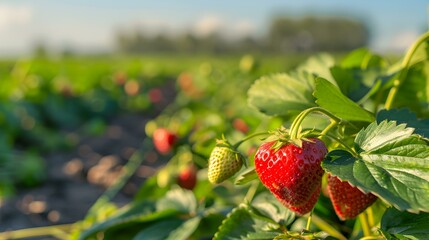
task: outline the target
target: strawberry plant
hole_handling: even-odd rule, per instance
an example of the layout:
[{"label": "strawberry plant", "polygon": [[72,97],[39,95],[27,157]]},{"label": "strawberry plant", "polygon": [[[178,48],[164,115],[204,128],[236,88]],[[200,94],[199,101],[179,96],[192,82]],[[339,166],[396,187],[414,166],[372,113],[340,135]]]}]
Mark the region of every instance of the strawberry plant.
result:
[{"label": "strawberry plant", "polygon": [[[364,49],[356,50],[337,63],[329,55],[320,55],[310,58],[307,62],[290,73],[269,75],[260,78],[249,88],[248,97],[249,104],[266,115],[282,117],[283,121],[278,131],[268,132],[269,136],[262,143],[254,159],[254,169],[250,168],[237,177],[235,182],[239,184],[251,181],[262,182],[279,203],[298,218],[294,220],[283,222],[273,217],[274,201],[265,202],[267,210],[262,212],[252,210],[256,204],[248,198],[245,207],[239,206],[229,214],[220,227],[215,239],[233,238],[250,239],[317,239],[329,236],[341,239],[357,238],[374,239],[416,239],[429,237],[429,231],[421,227],[420,219],[429,220],[429,181],[427,177],[429,173],[428,116],[429,54],[426,49],[429,42],[429,33],[426,33],[412,46],[400,63],[389,65],[386,60]],[[275,223],[270,227],[257,224],[261,217],[267,222]],[[254,221],[252,227],[237,223],[241,218],[243,222]],[[307,218],[307,224],[297,227],[300,218]],[[238,233],[233,228],[245,228],[249,230]],[[396,222],[395,228],[387,227],[388,222]],[[327,194],[319,196],[321,190]],[[263,190],[255,195],[265,194]]]},{"label": "strawberry plant", "polygon": [[[202,65],[198,74],[182,73],[177,81],[179,92],[175,103],[170,106],[157,118],[146,123],[146,130],[153,140],[144,139],[142,150],[135,153],[124,169],[122,178],[97,201],[84,219],[64,230],[64,226],[58,226],[58,235],[66,239],[348,239],[429,239],[429,50],[429,33],[424,33],[410,48],[399,62],[391,64],[388,60],[365,49],[358,49],[340,59],[326,54],[315,55],[297,67],[285,73],[270,74],[259,69],[263,62],[239,65],[240,69],[226,73],[213,69],[211,65]],[[112,199],[146,156],[145,151],[154,148],[172,158],[156,175],[146,180],[132,202],[122,207],[113,204]],[[173,141],[167,136],[155,141],[160,126],[175,130],[181,141]],[[263,75],[251,83],[243,80]],[[251,61],[247,55],[243,62]]]}]

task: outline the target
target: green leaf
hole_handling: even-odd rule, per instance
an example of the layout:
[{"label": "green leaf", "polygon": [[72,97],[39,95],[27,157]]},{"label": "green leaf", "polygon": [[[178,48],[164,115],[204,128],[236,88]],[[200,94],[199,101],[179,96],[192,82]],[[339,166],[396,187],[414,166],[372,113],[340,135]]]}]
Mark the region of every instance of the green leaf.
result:
[{"label": "green leaf", "polygon": [[176,189],[171,190],[167,193],[165,197],[157,201],[156,204],[157,210],[160,211],[167,209],[175,209],[180,212],[187,213],[195,212],[197,209],[197,201],[192,191],[180,188],[176,188]]},{"label": "green leaf", "polygon": [[251,240],[271,240],[277,237],[280,234],[277,232],[257,232],[255,233],[249,233],[246,237],[246,239]]},{"label": "green leaf", "polygon": [[172,231],[165,240],[184,240],[189,239],[189,238],[199,226],[201,219],[201,217],[197,216],[186,221],[179,227]]},{"label": "green leaf", "polygon": [[167,209],[163,211],[156,211],[155,205],[153,202],[149,202],[145,201],[145,202],[134,203],[134,204],[124,208],[115,215],[105,221],[95,224],[80,234],[79,239],[86,239],[90,236],[94,235],[95,233],[99,232],[115,227],[123,227],[133,223],[142,223],[154,221],[175,216],[179,213],[176,209]]},{"label": "green leaf", "polygon": [[243,185],[248,183],[258,178],[258,176],[256,172],[254,167],[250,167],[244,171],[237,176],[234,183],[237,185]]},{"label": "green leaf", "polygon": [[390,143],[410,137],[413,133],[414,129],[412,128],[406,128],[405,124],[396,125],[398,124],[394,121],[389,121],[385,120],[379,124],[375,123],[370,124],[366,129],[361,130],[358,134],[355,139],[355,143],[359,149],[358,150],[362,150],[366,152],[366,153],[374,151]]},{"label": "green leaf", "polygon": [[335,60],[331,55],[324,53],[326,54],[318,54],[311,57],[306,61],[304,63],[297,67],[297,71],[300,72],[305,72],[310,73],[315,76],[324,78],[333,83],[335,83],[335,82],[332,77],[330,70],[330,68],[334,66],[335,62]]},{"label": "green leaf", "polygon": [[173,219],[166,219],[155,223],[139,232],[133,239],[134,240],[164,240],[172,231],[180,226],[183,222],[183,220],[175,218],[171,218]]},{"label": "green leaf", "polygon": [[375,120],[373,114],[362,108],[354,102],[342,94],[338,88],[328,81],[322,78],[316,78],[316,88],[314,92],[314,95],[317,99],[316,103],[320,106],[326,109],[331,112],[338,117],[350,121],[358,121],[371,122]]},{"label": "green leaf", "polygon": [[404,108],[402,109],[381,110],[377,115],[377,122],[379,123],[383,121],[384,120],[395,121],[400,124],[406,124],[408,128],[409,127],[414,128],[414,133],[422,136],[427,139],[429,139],[429,119],[418,119],[415,113],[412,112],[407,109]]},{"label": "green leaf", "polygon": [[251,239],[253,233],[263,232],[261,229],[265,228],[269,223],[259,218],[256,218],[252,216],[247,205],[242,204],[234,209],[228,214],[226,219],[222,223],[222,224],[212,240],[218,240]]},{"label": "green leaf", "polygon": [[311,77],[300,79],[295,78],[287,74],[274,74],[276,75],[264,76],[257,80],[250,88],[248,92],[248,99],[249,105],[253,106],[263,113],[270,115],[290,116],[310,107],[315,106],[314,102],[314,98],[312,95],[314,83],[311,81]]},{"label": "green leaf", "polygon": [[177,188],[169,191],[165,197],[155,202],[149,201],[134,202],[133,204],[128,206],[117,212],[117,214],[102,222],[94,224],[94,225],[82,233],[79,239],[84,239],[98,232],[115,227],[116,228],[126,226],[133,223],[142,223],[155,221],[175,216],[179,214],[188,214],[196,211],[197,205],[195,197],[191,191]]},{"label": "green leaf", "polygon": [[417,49],[414,53],[411,59],[410,58],[409,66],[412,66],[420,63],[429,59],[429,39],[426,39]]},{"label": "green leaf", "polygon": [[374,54],[367,49],[365,48],[362,48],[355,50],[348,54],[341,62],[341,67],[346,68],[355,68],[364,69],[370,67],[382,67],[385,65],[385,61],[379,56]]},{"label": "green leaf", "polygon": [[265,217],[272,221],[281,225],[286,226],[292,223],[295,219],[295,214],[280,203],[270,192],[264,192],[255,197],[255,198],[252,202],[252,207],[253,212],[263,217]]},{"label": "green leaf", "polygon": [[429,61],[425,61],[415,65],[411,68],[407,69],[405,78],[400,85],[397,92],[396,96],[392,105],[393,108],[408,108],[412,111],[416,113],[420,117],[428,116],[429,112]]},{"label": "green leaf", "polygon": [[417,135],[413,134],[413,128],[406,128],[404,124],[398,125],[394,122],[383,121],[379,125],[375,122],[370,125],[357,134],[355,141],[355,145],[359,152],[357,157],[346,151],[340,150],[331,151],[322,163],[322,167],[329,173],[349,182],[353,185],[358,187],[365,192],[371,192],[381,198],[388,202],[400,210],[407,210],[411,212],[416,212],[420,211],[429,212],[429,147],[426,142]]},{"label": "green leaf", "polygon": [[158,184],[157,179],[157,175],[155,175],[145,180],[144,184],[140,187],[140,188],[134,199],[135,201],[150,200],[155,200],[162,197],[163,196],[167,193],[168,189],[168,187],[160,187]]},{"label": "green leaf", "polygon": [[384,214],[381,221],[381,229],[382,231],[394,236],[394,237],[401,238],[401,237],[410,239],[429,239],[429,214],[427,213],[414,214],[406,212],[402,212],[397,210],[393,208],[388,208]]},{"label": "green leaf", "polygon": [[338,86],[342,93],[353,101],[363,103],[372,96],[376,94],[384,83],[388,81],[392,77],[385,74],[382,69],[350,69],[342,68],[338,66],[331,67],[331,72]]}]

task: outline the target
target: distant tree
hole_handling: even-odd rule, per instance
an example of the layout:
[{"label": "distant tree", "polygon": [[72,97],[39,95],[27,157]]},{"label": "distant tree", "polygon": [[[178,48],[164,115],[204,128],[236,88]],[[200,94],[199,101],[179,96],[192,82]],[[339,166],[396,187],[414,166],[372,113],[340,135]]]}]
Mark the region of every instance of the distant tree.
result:
[{"label": "distant tree", "polygon": [[206,36],[197,36],[187,32],[175,35],[158,34],[154,36],[146,34],[144,29],[137,29],[121,30],[116,33],[116,44],[119,51],[127,53],[205,53],[217,54],[232,53],[243,53],[269,51],[274,52],[303,52],[326,51],[346,51],[367,45],[369,36],[367,27],[362,23],[358,21],[345,18],[333,17],[308,17],[296,19],[281,17],[273,19],[269,27],[269,32],[265,39],[257,39],[250,36],[244,36],[235,40],[226,40],[223,36],[221,32],[214,32]]},{"label": "distant tree", "polygon": [[271,50],[284,52],[315,51],[346,51],[367,45],[369,37],[369,32],[367,26],[358,21],[345,18],[335,17],[308,17],[300,19],[285,18],[284,17],[274,19],[271,24],[269,29],[268,40]]},{"label": "distant tree", "polygon": [[49,53],[48,49],[46,45],[43,41],[37,41],[33,48],[33,53],[32,55],[37,58],[44,58],[48,57]]}]

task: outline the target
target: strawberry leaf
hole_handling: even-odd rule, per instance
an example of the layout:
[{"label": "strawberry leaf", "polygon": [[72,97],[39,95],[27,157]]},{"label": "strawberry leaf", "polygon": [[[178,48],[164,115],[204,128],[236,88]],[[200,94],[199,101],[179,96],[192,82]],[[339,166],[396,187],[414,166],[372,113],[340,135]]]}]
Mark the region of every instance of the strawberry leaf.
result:
[{"label": "strawberry leaf", "polygon": [[236,178],[234,182],[234,184],[239,185],[243,185],[248,183],[258,178],[258,176],[256,172],[254,167],[251,167],[247,169],[239,174]]},{"label": "strawberry leaf", "polygon": [[411,212],[416,212],[420,211],[429,212],[429,147],[426,142],[413,132],[413,128],[407,128],[404,124],[398,125],[393,121],[384,121],[379,124],[373,123],[357,134],[355,141],[355,145],[360,155],[355,156],[346,151],[340,150],[336,150],[329,153],[322,164],[323,168],[328,172],[336,176],[342,180],[347,180],[353,185],[366,192],[371,192],[381,198],[388,202],[400,210],[407,210]]},{"label": "strawberry leaf", "polygon": [[132,239],[134,240],[143,239],[160,240],[164,240],[169,234],[172,231],[179,227],[183,222],[183,220],[175,218],[170,218],[172,219],[166,219],[162,221],[157,222],[146,228],[137,233],[137,235]]},{"label": "strawberry leaf", "polygon": [[306,77],[299,78],[286,74],[274,74],[276,75],[264,76],[257,80],[251,87],[248,92],[248,100],[250,105],[256,108],[263,113],[269,115],[290,116],[310,107],[315,106],[314,101],[314,97],[310,94],[312,93],[314,84],[311,76],[305,75]]},{"label": "strawberry leaf", "polygon": [[[197,216],[189,219],[185,221],[182,225],[170,232],[168,236],[165,240],[185,240],[190,238],[190,237],[198,227],[201,221],[201,217]],[[147,238],[142,238],[145,239],[149,239]],[[161,230],[164,231],[166,230]]]},{"label": "strawberry leaf", "polygon": [[359,68],[378,67],[383,67],[385,64],[385,62],[380,56],[376,55],[366,48],[362,48],[355,50],[348,54],[341,62],[341,67],[346,68]]},{"label": "strawberry leaf", "polygon": [[295,219],[295,213],[291,211],[280,203],[274,196],[274,195],[268,192],[264,192],[255,197],[252,203],[252,212],[257,214],[283,226],[286,226],[292,223]]},{"label": "strawberry leaf", "polygon": [[260,233],[264,232],[260,229],[266,228],[270,223],[266,221],[262,218],[254,217],[251,213],[248,205],[242,204],[234,209],[228,214],[226,219],[222,223],[222,224],[219,228],[218,232],[214,235],[213,240],[230,239],[256,239],[253,237],[255,233]]},{"label": "strawberry leaf", "polygon": [[317,98],[316,103],[320,106],[328,110],[338,117],[350,121],[358,121],[371,122],[375,120],[373,114],[364,109],[341,93],[341,92],[337,87],[327,80],[322,78],[317,78],[315,87],[314,96]]},{"label": "strawberry leaf", "polygon": [[336,83],[335,82],[332,77],[330,70],[330,68],[334,66],[335,62],[335,60],[331,55],[324,53],[320,54],[318,54],[311,57],[298,67],[297,70],[301,72],[307,72],[312,74],[315,76],[324,78],[334,83]]},{"label": "strawberry leaf", "polygon": [[132,204],[126,206],[116,214],[104,221],[95,224],[83,232],[79,237],[79,239],[85,239],[101,231],[112,228],[123,228],[129,226],[127,225],[138,223],[144,225],[143,223],[149,223],[170,218],[173,218],[181,214],[187,214],[196,211],[197,205],[196,200],[192,192],[192,191],[181,189],[174,189],[166,193],[166,196],[158,201],[147,201],[135,202]]},{"label": "strawberry leaf", "polygon": [[393,208],[388,208],[384,214],[381,221],[381,230],[384,235],[389,235],[393,236],[398,239],[429,239],[429,214],[427,213],[414,214],[406,212],[402,212],[397,210]]},{"label": "strawberry leaf", "polygon": [[403,108],[405,109],[401,109],[381,110],[377,115],[377,122],[379,123],[383,121],[384,120],[396,121],[398,123],[403,123],[407,125],[407,127],[411,127],[415,129],[414,132],[415,133],[420,135],[427,139],[429,139],[429,119],[418,119],[415,113],[412,112],[407,109]]},{"label": "strawberry leaf", "polygon": [[405,107],[418,114],[418,116],[427,116],[428,112],[429,94],[429,61],[426,60],[415,65],[410,68],[401,70],[406,71],[406,75],[399,87],[395,99],[392,104],[392,108],[401,108]]}]

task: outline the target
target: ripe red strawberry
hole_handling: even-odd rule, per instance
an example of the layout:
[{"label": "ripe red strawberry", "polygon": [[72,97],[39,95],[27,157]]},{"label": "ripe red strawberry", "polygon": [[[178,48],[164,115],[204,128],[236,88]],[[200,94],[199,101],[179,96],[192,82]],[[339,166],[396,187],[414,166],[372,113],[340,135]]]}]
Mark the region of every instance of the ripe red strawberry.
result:
[{"label": "ripe red strawberry", "polygon": [[191,165],[189,166],[188,166],[179,173],[177,180],[178,185],[183,188],[191,190],[194,188],[197,182],[197,171],[195,167],[196,166]]},{"label": "ripe red strawberry", "polygon": [[342,181],[338,178],[334,176],[328,175],[328,189],[330,197],[336,213],[338,217],[342,220],[352,219],[356,217],[368,207],[374,203],[377,199],[377,197],[370,193],[365,193],[358,189],[358,188],[351,185],[346,181]]},{"label": "ripe red strawberry", "polygon": [[154,88],[152,89],[148,92],[149,98],[152,103],[159,103],[163,101],[164,97],[162,91],[158,88]]},{"label": "ripe red strawberry", "polygon": [[300,206],[293,206],[289,205],[281,200],[282,199],[278,198],[280,201],[281,202],[291,210],[299,214],[299,215],[303,215],[311,211],[316,203],[319,197],[321,190],[321,185],[320,185],[318,190],[314,191],[309,200],[304,205]]},{"label": "ripe red strawberry", "polygon": [[247,133],[249,131],[249,127],[246,122],[242,119],[241,118],[237,118],[233,120],[233,127],[237,130],[243,133]]},{"label": "ripe red strawberry", "polygon": [[[255,169],[262,183],[287,207],[306,207],[305,210],[311,206],[310,210],[315,205],[310,203],[319,196],[321,182],[324,172],[320,164],[327,152],[325,144],[319,139],[312,138],[308,140],[302,140],[302,147],[297,146],[292,143],[286,143],[274,150],[273,146],[277,141],[268,142],[261,145],[258,150],[255,156]],[[300,210],[298,213],[302,215],[305,211]],[[309,206],[306,206],[307,202]]]},{"label": "ripe red strawberry", "polygon": [[153,142],[155,147],[159,153],[163,154],[167,154],[170,152],[177,141],[178,140],[178,136],[174,133],[167,129],[163,128],[159,128],[154,131],[153,136]]},{"label": "ripe red strawberry", "polygon": [[242,168],[243,162],[243,156],[239,152],[232,148],[231,144],[225,139],[217,140],[217,143],[215,147],[212,151],[208,163],[208,179],[212,184],[220,183],[224,181],[232,176]]}]

